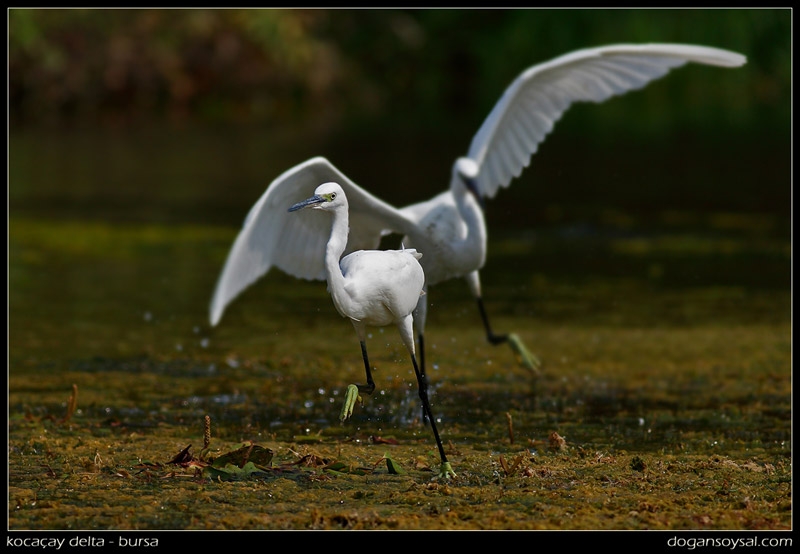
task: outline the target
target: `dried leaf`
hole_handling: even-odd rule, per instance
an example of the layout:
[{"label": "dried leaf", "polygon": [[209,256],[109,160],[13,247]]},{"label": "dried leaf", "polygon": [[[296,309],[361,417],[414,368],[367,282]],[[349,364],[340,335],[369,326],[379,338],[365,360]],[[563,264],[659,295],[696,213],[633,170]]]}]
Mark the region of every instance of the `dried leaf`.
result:
[{"label": "dried leaf", "polygon": [[182,465],[187,464],[194,459],[189,451],[192,445],[191,444],[186,447],[180,452],[171,460],[166,463],[171,464]]},{"label": "dried leaf", "polygon": [[291,463],[287,465],[299,465],[307,467],[317,467],[326,466],[332,462],[327,459],[321,457],[314,454],[308,454],[303,456],[295,462]]},{"label": "dried leaf", "polygon": [[500,455],[499,460],[502,467],[507,477],[513,475],[518,469],[526,457],[522,455],[518,455],[509,466],[506,461],[502,455]]},{"label": "dried leaf", "polygon": [[146,460],[134,466],[136,468],[142,470],[159,469],[163,467],[163,464],[156,462],[151,462]]},{"label": "dried leaf", "polygon": [[552,431],[548,438],[549,440],[549,449],[560,451],[561,450],[565,450],[567,446],[566,444],[566,440],[557,433],[558,432]]},{"label": "dried leaf", "polygon": [[509,469],[503,455],[499,455],[499,462],[506,476],[510,475],[509,474]]},{"label": "dried leaf", "polygon": [[422,457],[417,457],[414,462],[415,469],[418,470],[428,471],[432,469],[431,468],[426,458]]},{"label": "dried leaf", "polygon": [[220,468],[230,463],[242,469],[249,461],[257,465],[268,466],[273,458],[273,450],[248,442],[241,445],[238,449],[223,455],[213,460],[213,467]]}]

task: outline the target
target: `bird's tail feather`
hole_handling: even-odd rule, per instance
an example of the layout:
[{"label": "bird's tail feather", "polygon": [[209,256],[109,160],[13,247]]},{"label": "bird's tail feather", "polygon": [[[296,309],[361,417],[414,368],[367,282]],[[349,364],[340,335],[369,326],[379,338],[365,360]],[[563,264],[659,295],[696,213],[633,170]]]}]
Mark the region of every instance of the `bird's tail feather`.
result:
[{"label": "bird's tail feather", "polygon": [[416,249],[412,248],[405,248],[404,244],[401,242],[400,248],[398,251],[407,253],[413,256],[417,259],[419,259],[422,257],[422,253],[418,252]]}]

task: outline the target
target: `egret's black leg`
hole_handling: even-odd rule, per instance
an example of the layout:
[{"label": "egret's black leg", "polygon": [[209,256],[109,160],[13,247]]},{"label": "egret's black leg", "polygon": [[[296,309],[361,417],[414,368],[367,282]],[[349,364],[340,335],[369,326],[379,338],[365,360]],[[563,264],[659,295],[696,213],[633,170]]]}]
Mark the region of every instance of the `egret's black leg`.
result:
[{"label": "egret's black leg", "polygon": [[541,364],[538,358],[527,349],[519,337],[515,334],[496,334],[492,331],[482,298],[481,296],[476,296],[481,317],[485,328],[487,339],[491,344],[496,345],[507,342],[518,357],[518,359],[526,368],[530,370],[536,375],[540,374],[539,368]]},{"label": "egret's black leg", "polygon": [[[418,336],[418,338],[420,357],[419,373],[422,377],[422,381],[420,384],[425,387],[425,393],[427,398],[427,379],[425,369],[424,341],[424,336],[421,332]],[[423,405],[422,420],[423,425],[427,424],[428,416]]]},{"label": "egret's black leg", "polygon": [[425,357],[424,336],[421,332],[418,335],[418,340],[420,359],[420,370],[423,375],[425,375]]},{"label": "egret's black leg", "polygon": [[417,363],[416,357],[412,353],[411,357],[418,383],[419,396],[422,402],[423,408],[423,412],[427,417],[430,423],[440,455],[441,465],[440,476],[446,478],[456,476],[447,459],[435,422],[431,409],[427,393],[428,386],[426,377],[421,371]]},{"label": "egret's black leg", "polygon": [[365,341],[360,341],[360,342],[365,369],[367,383],[364,385],[357,385],[358,391],[367,394],[371,394],[374,392],[375,386],[372,376]]},{"label": "egret's black leg", "polygon": [[493,333],[485,308],[482,297],[477,297],[478,308],[485,328],[487,339],[491,344],[496,345],[508,341],[508,335],[497,335]]}]

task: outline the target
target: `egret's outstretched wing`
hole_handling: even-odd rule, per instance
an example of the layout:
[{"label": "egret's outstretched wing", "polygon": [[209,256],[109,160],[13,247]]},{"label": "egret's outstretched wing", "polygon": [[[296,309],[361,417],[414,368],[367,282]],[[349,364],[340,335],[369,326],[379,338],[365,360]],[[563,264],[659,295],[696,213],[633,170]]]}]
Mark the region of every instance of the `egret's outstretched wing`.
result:
[{"label": "egret's outstretched wing", "polygon": [[640,88],[668,72],[689,62],[727,67],[742,66],[746,61],[745,56],[731,51],[701,46],[681,44],[654,44],[628,45],[622,44],[576,51],[527,69],[508,87],[473,139],[468,154],[480,167],[477,183],[482,196],[493,197],[501,186],[506,187],[514,177],[519,175],[555,123],[573,102],[602,102],[613,96]]},{"label": "egret's outstretched wing", "polygon": [[317,186],[325,182],[334,181],[340,184],[345,191],[350,207],[350,233],[346,252],[377,247],[382,233],[388,231],[403,233],[411,227],[399,211],[359,187],[323,157],[315,157],[289,169],[272,182],[247,215],[244,224],[231,249],[215,290],[210,306],[210,321],[213,326],[218,323],[227,305],[239,294],[274,266],[297,278],[324,280],[324,255],[331,228],[331,219],[311,210],[288,214],[288,207],[312,195]]}]

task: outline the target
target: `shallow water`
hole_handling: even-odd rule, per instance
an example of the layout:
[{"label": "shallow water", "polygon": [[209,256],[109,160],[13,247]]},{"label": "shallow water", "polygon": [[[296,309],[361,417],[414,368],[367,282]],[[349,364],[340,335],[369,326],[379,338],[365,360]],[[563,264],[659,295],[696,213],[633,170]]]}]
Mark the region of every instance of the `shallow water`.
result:
[{"label": "shallow water", "polygon": [[[298,145],[265,156],[244,141],[222,148],[234,135],[193,136],[176,150],[190,159],[167,154],[164,142],[191,135],[166,136],[170,139],[77,137],[71,142],[46,136],[12,136],[9,237],[9,387],[12,484],[23,490],[39,490],[30,482],[33,436],[24,422],[62,419],[73,383],[80,389],[73,422],[91,437],[122,446],[123,434],[144,438],[137,458],[157,452],[161,462],[182,448],[202,434],[202,417],[210,415],[218,441],[251,440],[286,446],[317,437],[347,451],[378,435],[433,448],[428,428],[420,425],[416,380],[394,329],[372,330],[369,344],[378,389],[345,425],[336,419],[345,385],[364,378],[358,343],[351,326],[336,314],[323,283],[303,282],[273,271],[236,301],[215,330],[207,324],[207,308],[216,278],[241,220],[270,178],[265,169],[282,172]],[[542,457],[549,432],[556,431],[578,452],[632,453],[644,456],[717,456],[775,466],[790,458],[791,293],[788,219],[774,212],[696,212],[674,209],[645,214],[602,208],[589,212],[556,200],[540,212],[539,226],[521,227],[516,217],[490,228],[490,255],[481,279],[495,329],[516,332],[545,363],[538,380],[518,365],[508,347],[492,347],[484,340],[476,307],[464,282],[450,282],[431,288],[427,339],[433,404],[444,440],[466,458],[527,449]],[[36,507],[13,515],[11,527],[63,527],[61,516],[36,520]],[[781,528],[789,519],[779,498],[764,507],[767,519],[750,522],[750,527]],[[137,527],[169,528],[170,523],[144,519]],[[56,427],[48,432],[67,441],[71,432]],[[516,443],[509,444],[508,417],[512,417]],[[117,461],[117,467],[132,467],[130,459]],[[105,526],[124,526],[116,519]]]}]

